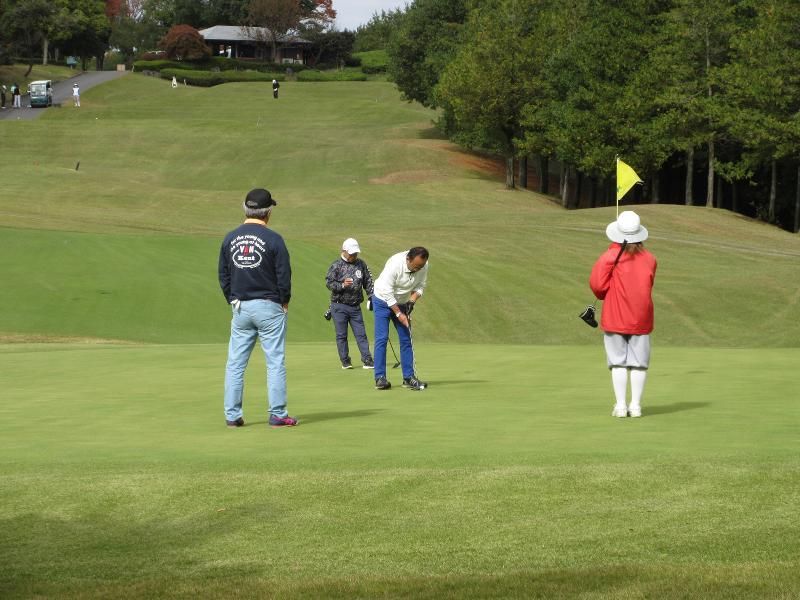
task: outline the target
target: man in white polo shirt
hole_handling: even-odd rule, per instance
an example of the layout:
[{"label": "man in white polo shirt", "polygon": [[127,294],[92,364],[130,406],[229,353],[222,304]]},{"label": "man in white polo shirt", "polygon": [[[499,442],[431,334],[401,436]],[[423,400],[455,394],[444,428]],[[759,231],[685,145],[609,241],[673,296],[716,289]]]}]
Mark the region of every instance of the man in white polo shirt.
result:
[{"label": "man in white polo shirt", "polygon": [[418,379],[414,370],[414,361],[409,316],[416,302],[422,295],[427,282],[429,252],[423,247],[414,247],[407,251],[396,254],[388,259],[383,270],[374,285],[373,303],[375,328],[374,357],[375,375],[375,388],[381,390],[387,390],[392,387],[386,376],[386,349],[389,337],[389,321],[393,322],[398,335],[400,346],[400,358],[403,375],[403,386],[415,390],[423,389],[428,385]]}]

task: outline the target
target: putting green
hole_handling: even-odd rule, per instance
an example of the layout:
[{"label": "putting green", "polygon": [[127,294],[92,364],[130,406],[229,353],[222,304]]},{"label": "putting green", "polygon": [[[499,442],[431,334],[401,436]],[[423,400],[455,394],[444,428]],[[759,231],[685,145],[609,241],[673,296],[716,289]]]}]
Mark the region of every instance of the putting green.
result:
[{"label": "putting green", "polygon": [[[0,581],[4,595],[190,595],[203,588],[211,597],[227,597],[230,585],[247,593],[300,597],[307,595],[402,595],[407,584],[413,595],[491,596],[499,584],[505,596],[527,596],[527,591],[622,594],[659,590],[666,597],[684,597],[664,586],[666,572],[686,590],[722,597],[740,588],[772,596],[795,585],[800,536],[790,490],[800,470],[795,448],[799,420],[794,373],[800,350],[745,350],[660,348],[657,339],[642,419],[612,419],[611,387],[599,338],[594,346],[561,347],[419,344],[417,361],[432,386],[424,392],[372,390],[370,370],[341,371],[332,343],[289,345],[290,412],[302,419],[299,428],[277,431],[266,426],[262,355],[257,349],[247,374],[244,429],[224,427],[220,387],[225,345],[8,344],[0,348],[0,378],[6,383],[0,413],[5,432],[0,440],[0,495],[4,509],[0,553],[6,558]],[[629,577],[599,576],[611,564]]]}]

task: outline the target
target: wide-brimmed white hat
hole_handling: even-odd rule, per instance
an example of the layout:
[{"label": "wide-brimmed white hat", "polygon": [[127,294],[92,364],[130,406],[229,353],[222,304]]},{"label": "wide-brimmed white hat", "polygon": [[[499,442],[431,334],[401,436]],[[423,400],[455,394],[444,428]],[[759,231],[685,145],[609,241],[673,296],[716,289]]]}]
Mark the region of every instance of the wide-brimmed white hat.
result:
[{"label": "wide-brimmed white hat", "polygon": [[634,211],[625,211],[620,213],[616,221],[612,222],[607,226],[606,233],[607,237],[613,242],[622,243],[626,241],[630,243],[642,242],[648,238],[648,231],[641,223],[640,217]]},{"label": "wide-brimmed white hat", "polygon": [[357,241],[353,238],[347,238],[342,245],[342,250],[351,255],[355,254],[360,252],[360,248]]}]

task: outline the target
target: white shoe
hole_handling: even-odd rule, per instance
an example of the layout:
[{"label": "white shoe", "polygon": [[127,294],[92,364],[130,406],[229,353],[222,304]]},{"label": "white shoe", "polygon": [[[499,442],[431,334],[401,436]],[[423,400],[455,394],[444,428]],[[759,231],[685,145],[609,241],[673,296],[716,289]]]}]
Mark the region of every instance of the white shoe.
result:
[{"label": "white shoe", "polygon": [[638,418],[642,416],[641,406],[635,406],[631,405],[628,410],[629,416],[634,418]]},{"label": "white shoe", "polygon": [[615,406],[612,412],[612,416],[615,417],[623,418],[628,416],[627,409],[625,406]]}]

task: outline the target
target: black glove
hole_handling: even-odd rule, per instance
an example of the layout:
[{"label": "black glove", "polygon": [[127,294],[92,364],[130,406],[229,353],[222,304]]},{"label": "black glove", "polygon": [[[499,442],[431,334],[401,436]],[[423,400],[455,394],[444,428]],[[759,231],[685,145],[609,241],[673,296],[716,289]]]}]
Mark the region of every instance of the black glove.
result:
[{"label": "black glove", "polygon": [[329,307],[328,311],[327,309],[323,315],[323,316],[326,320],[330,321],[332,317],[331,310]]},{"label": "black glove", "polygon": [[368,311],[373,311],[372,295],[367,298],[367,305]]},{"label": "black glove", "polygon": [[405,304],[405,309],[404,311],[407,316],[410,316],[414,308],[415,302],[411,301],[410,301]]}]

